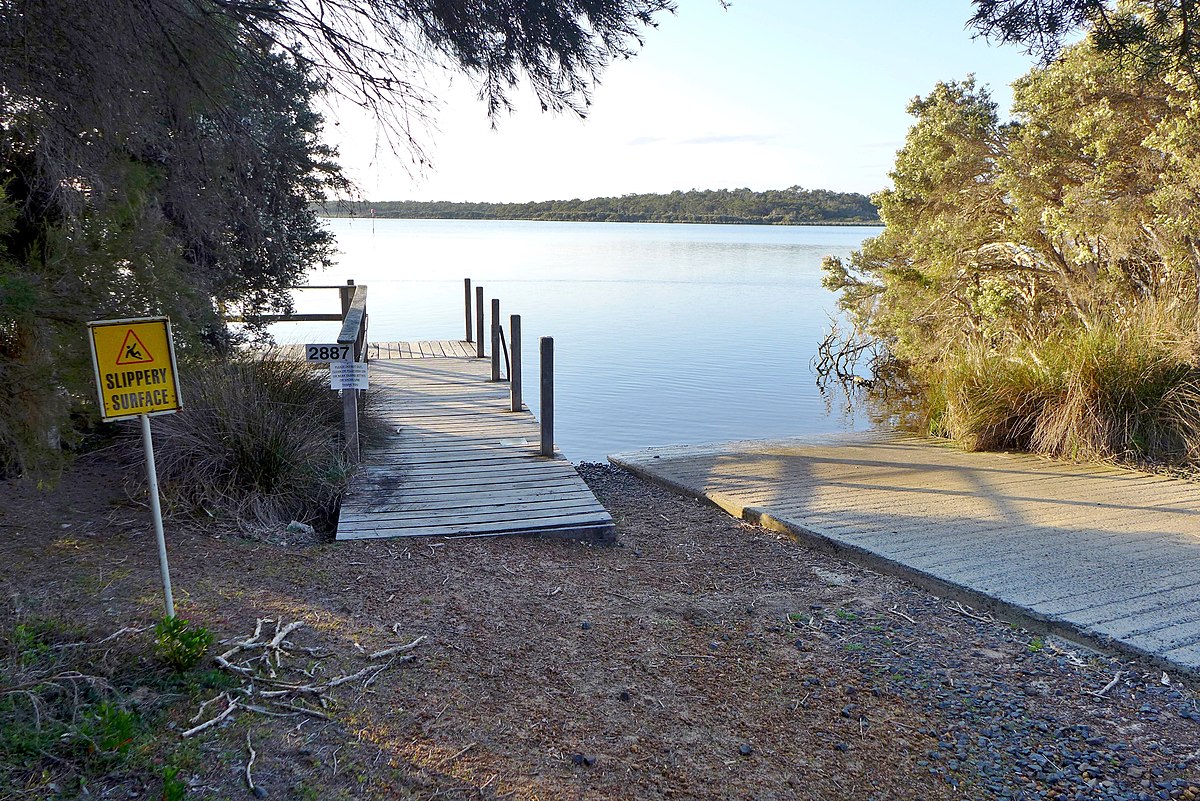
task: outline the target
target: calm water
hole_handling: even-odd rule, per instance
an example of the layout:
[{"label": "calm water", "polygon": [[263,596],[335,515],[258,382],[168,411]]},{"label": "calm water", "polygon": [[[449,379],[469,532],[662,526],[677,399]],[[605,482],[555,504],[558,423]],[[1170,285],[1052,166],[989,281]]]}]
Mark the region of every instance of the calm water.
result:
[{"label": "calm water", "polygon": [[[334,284],[350,279],[369,286],[370,337],[372,341],[463,338],[463,277],[483,286],[487,298],[500,297],[503,320],[513,313],[522,314],[527,405],[538,410],[538,336],[554,336],[556,367],[556,441],[572,461],[601,460],[609,453],[649,446],[846,431],[868,425],[817,393],[810,361],[834,311],[834,297],[820,286],[820,262],[825,254],[845,255],[880,229],[860,227],[795,227],[482,221],[350,220],[329,220],[343,254],[339,268],[309,277],[311,283]],[[286,324],[275,327],[276,338],[288,342],[332,340],[336,326]],[[302,292],[296,301],[299,311],[336,311],[336,293]]]}]

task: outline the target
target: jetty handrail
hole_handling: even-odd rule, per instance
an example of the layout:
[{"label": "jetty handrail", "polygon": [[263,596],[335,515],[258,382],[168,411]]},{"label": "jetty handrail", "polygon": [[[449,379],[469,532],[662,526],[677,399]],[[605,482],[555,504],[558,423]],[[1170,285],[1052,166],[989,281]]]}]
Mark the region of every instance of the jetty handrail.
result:
[{"label": "jetty handrail", "polygon": [[[348,280],[346,285],[338,287],[343,311],[342,326],[337,339],[338,345],[351,345],[351,362],[365,362],[369,360],[368,350],[365,346],[369,319],[366,309],[367,286],[354,284],[354,280]],[[359,390],[343,389],[342,394],[346,459],[351,464],[357,464],[361,458],[358,411]]]},{"label": "jetty handrail", "polygon": [[[253,322],[341,322],[341,328],[337,338],[337,345],[351,345],[349,362],[369,362],[367,339],[369,316],[366,309],[367,285],[355,285],[354,280],[348,280],[345,285],[306,285],[287,287],[293,289],[339,290],[341,304],[341,313],[234,315],[223,315],[226,322],[238,323]],[[358,405],[361,390],[341,390],[343,404],[345,457],[350,464],[358,464],[361,454],[359,436]]]},{"label": "jetty handrail", "polygon": [[365,347],[367,324],[366,304],[367,296],[367,286],[363,285],[356,286],[350,281],[346,286],[338,287],[343,296],[344,313],[340,318],[343,324],[336,342],[340,345],[353,345],[353,361],[367,361],[367,355]]},{"label": "jetty handrail", "polygon": [[[335,289],[340,291],[343,297],[343,311],[339,313],[299,313],[277,314],[223,314],[223,318],[226,322],[235,323],[318,322],[344,322],[347,307],[346,294],[347,289],[354,286],[354,280],[349,280],[345,285],[297,285],[285,287],[286,290],[328,290]],[[363,286],[365,304],[365,286]]]}]

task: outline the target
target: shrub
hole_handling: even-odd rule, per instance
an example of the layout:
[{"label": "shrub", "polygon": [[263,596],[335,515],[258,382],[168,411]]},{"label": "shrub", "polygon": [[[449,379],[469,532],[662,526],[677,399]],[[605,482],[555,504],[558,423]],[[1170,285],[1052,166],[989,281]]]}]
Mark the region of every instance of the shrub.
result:
[{"label": "shrub", "polygon": [[213,635],[204,626],[192,625],[186,620],[176,617],[166,617],[155,626],[155,652],[158,657],[176,670],[182,672],[195,666],[204,656],[213,640]]},{"label": "shrub", "polygon": [[133,712],[115,703],[106,701],[97,705],[85,715],[78,731],[78,736],[85,745],[87,752],[95,758],[103,759],[123,755],[127,752],[136,735],[139,722],[138,716]]},{"label": "shrub", "polygon": [[163,769],[163,786],[162,797],[163,801],[182,801],[186,797],[187,785],[178,778],[179,767],[170,766]]},{"label": "shrub", "polygon": [[157,419],[155,437],[158,472],[164,498],[171,504],[276,528],[294,519],[327,528],[335,518],[337,502],[347,485],[349,468],[343,457],[342,408],[337,394],[329,389],[327,375],[303,362],[284,360],[269,354],[263,358],[243,357],[228,361],[194,363],[181,370],[181,392],[185,407],[180,413]]},{"label": "shrub", "polygon": [[951,437],[974,449],[1010,448],[1075,459],[1114,459],[1136,462],[1196,463],[1200,458],[1200,375],[1188,336],[1164,334],[1173,328],[1148,319],[1141,323],[1081,329],[1038,344],[1026,344],[1002,354],[966,349],[951,356],[939,380],[929,381],[928,418],[932,433]]}]

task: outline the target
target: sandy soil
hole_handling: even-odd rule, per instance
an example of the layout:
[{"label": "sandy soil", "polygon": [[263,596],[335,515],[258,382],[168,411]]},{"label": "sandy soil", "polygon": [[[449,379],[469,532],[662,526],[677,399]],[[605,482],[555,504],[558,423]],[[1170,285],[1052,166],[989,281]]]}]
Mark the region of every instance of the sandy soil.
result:
[{"label": "sandy soil", "polygon": [[[230,688],[199,685],[192,695],[159,694],[127,684],[124,697],[154,712],[161,724],[154,743],[107,772],[90,771],[85,797],[78,770],[49,756],[2,773],[0,797],[162,798],[162,765],[179,765],[189,798],[251,798],[244,773],[251,741],[258,798],[783,799],[1200,798],[1200,712],[1195,685],[1145,664],[1102,656],[1010,626],[896,580],[815,552],[604,466],[584,466],[584,475],[619,523],[616,547],[534,539],[420,540],[285,545],[237,537],[214,526],[172,520],[167,532],[179,613],[226,639],[245,638],[260,618],[301,622],[279,676],[322,682],[378,664],[389,667],[326,692],[328,720],[306,715],[274,717],[242,710],[193,738],[181,739],[200,701]],[[0,484],[0,584],[6,601],[0,628],[7,638],[21,621],[71,621],[63,637],[98,641],[123,627],[145,628],[162,614],[157,559],[145,509],[125,498],[114,460],[102,454],[83,458],[58,489],[48,493],[12,482]],[[149,632],[126,634],[89,650],[87,668],[118,686],[134,666],[148,664]],[[369,659],[370,653],[420,638],[411,662]]]}]

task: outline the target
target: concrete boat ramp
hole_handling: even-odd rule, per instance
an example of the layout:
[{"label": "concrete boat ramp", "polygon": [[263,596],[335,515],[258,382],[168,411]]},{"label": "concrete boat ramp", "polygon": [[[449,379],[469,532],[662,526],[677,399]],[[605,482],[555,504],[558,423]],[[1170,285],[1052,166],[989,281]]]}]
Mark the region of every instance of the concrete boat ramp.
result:
[{"label": "concrete boat ramp", "polygon": [[1200,675],[1200,484],[1113,467],[1069,464],[1021,454],[967,453],[932,439],[884,433],[650,449],[611,456],[610,461],[647,479],[713,502],[733,515],[772,528],[947,594],[1077,639],[1130,651]]}]

